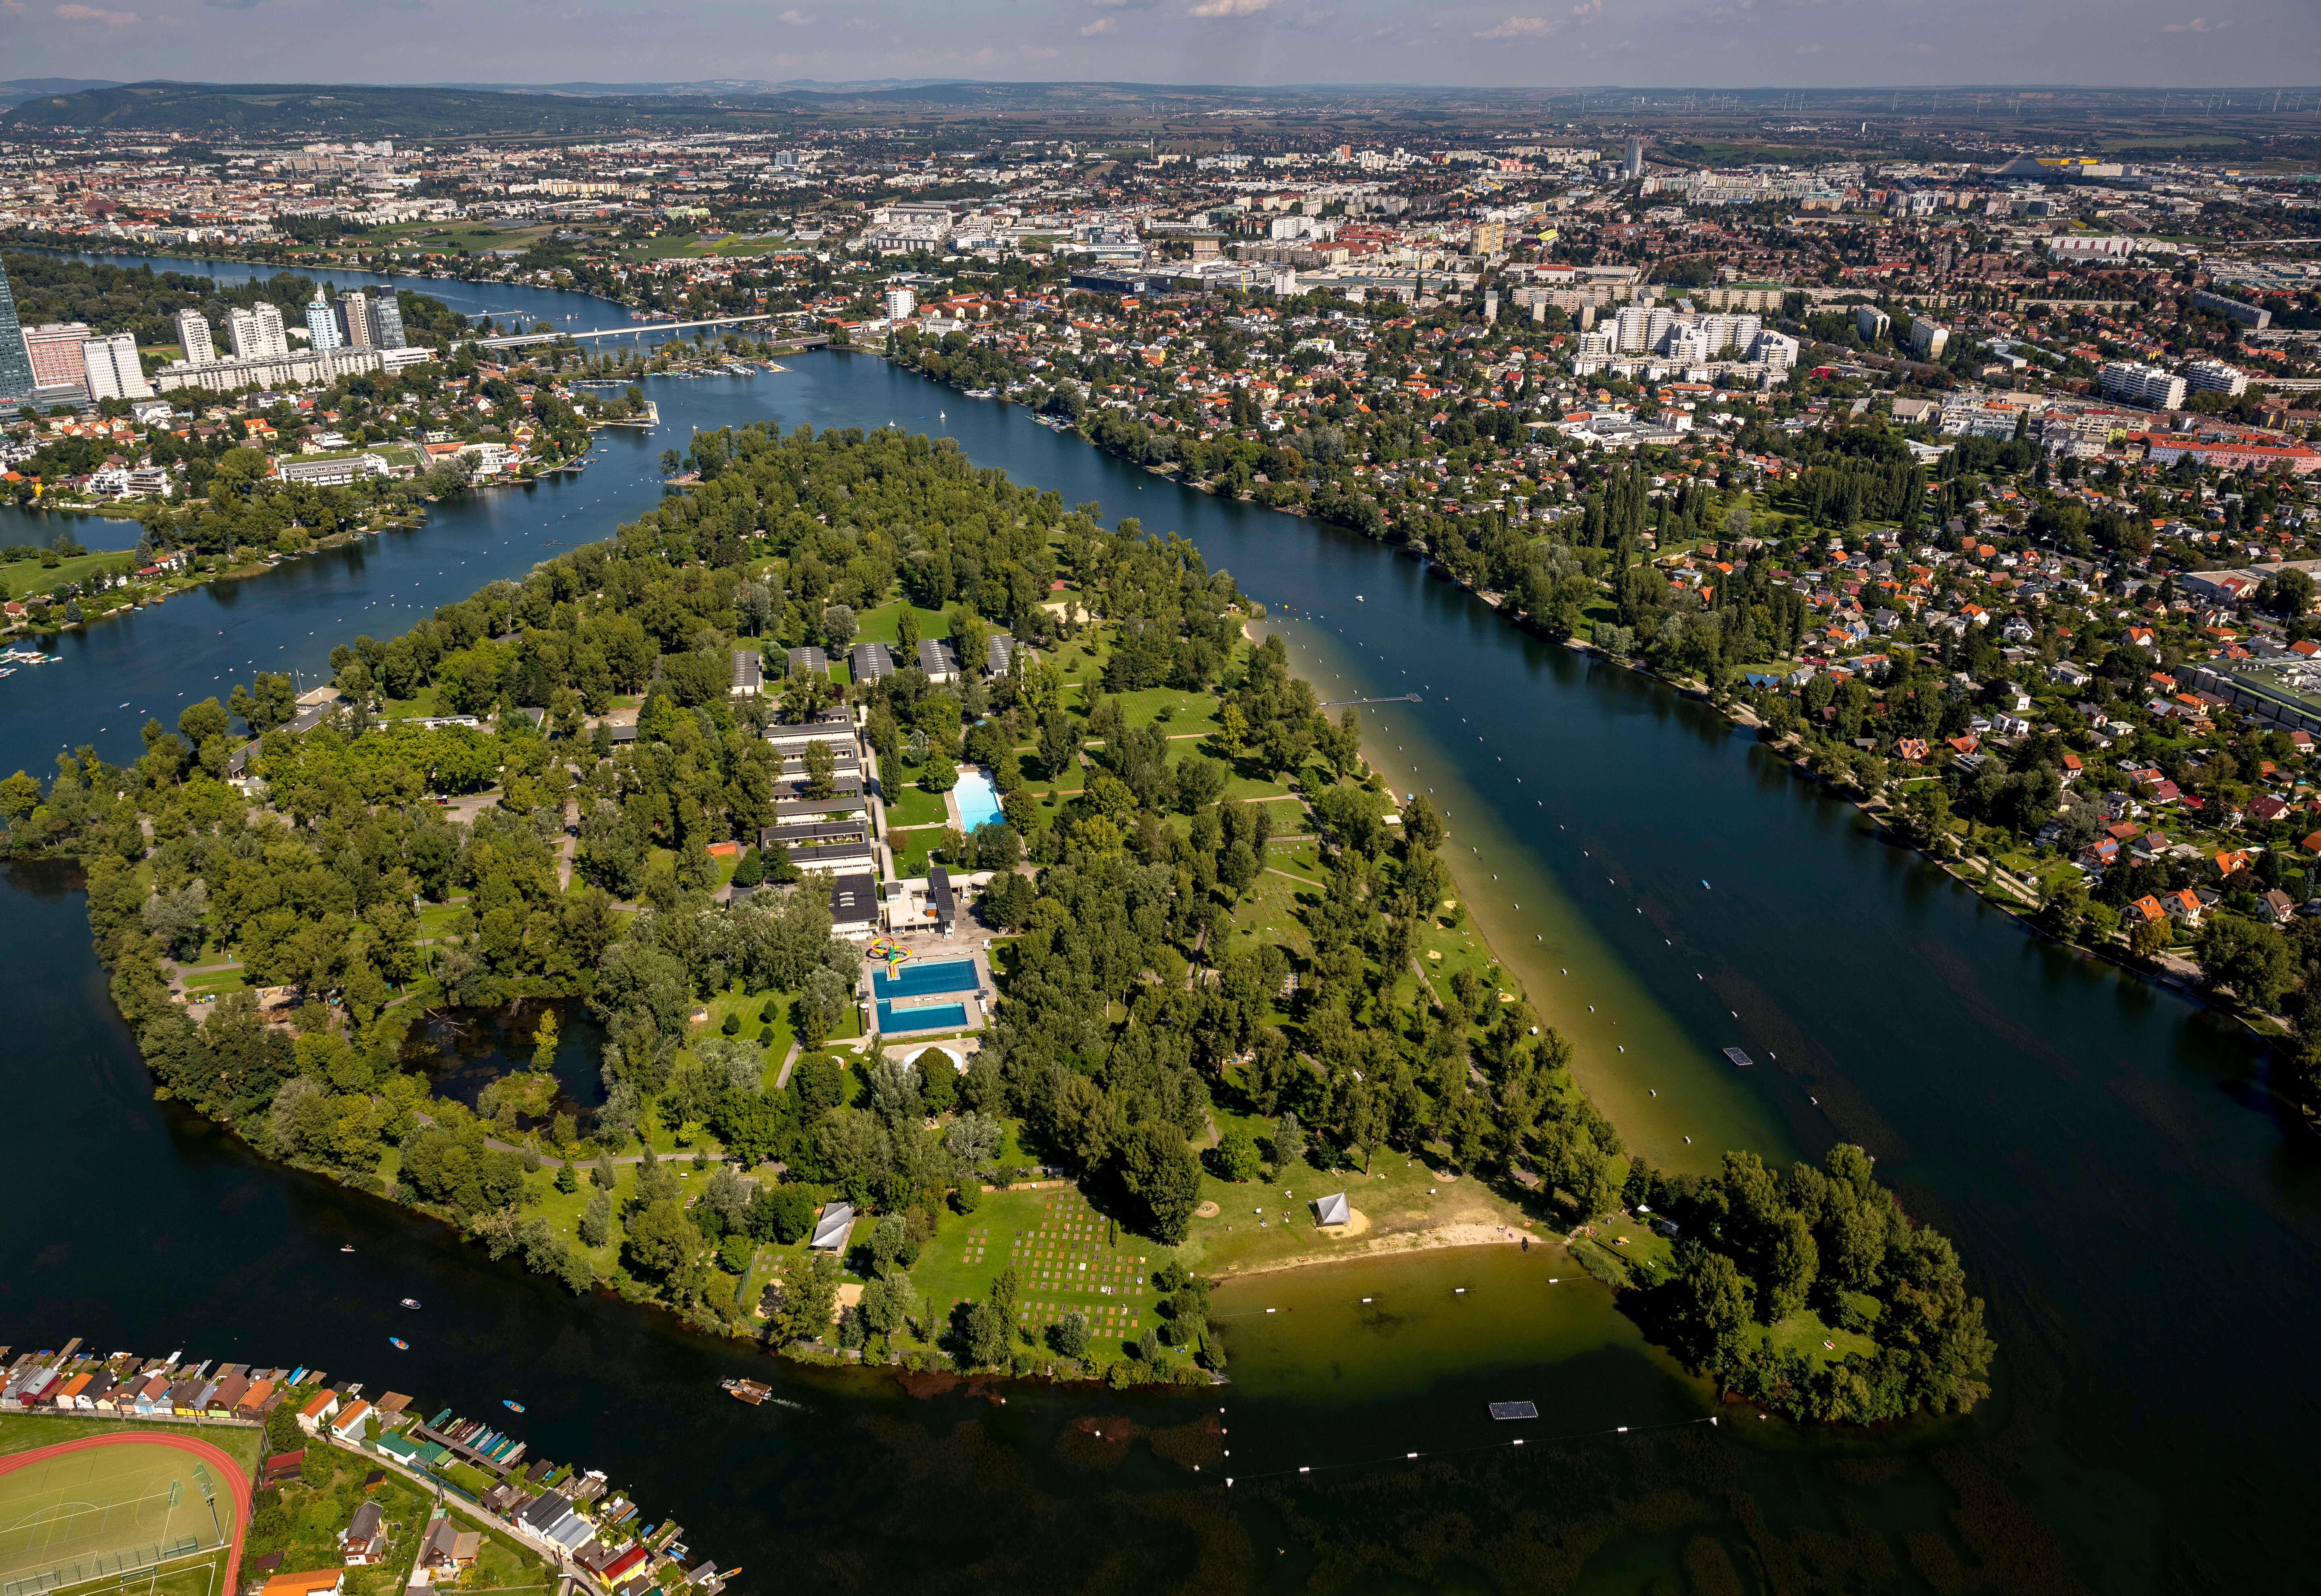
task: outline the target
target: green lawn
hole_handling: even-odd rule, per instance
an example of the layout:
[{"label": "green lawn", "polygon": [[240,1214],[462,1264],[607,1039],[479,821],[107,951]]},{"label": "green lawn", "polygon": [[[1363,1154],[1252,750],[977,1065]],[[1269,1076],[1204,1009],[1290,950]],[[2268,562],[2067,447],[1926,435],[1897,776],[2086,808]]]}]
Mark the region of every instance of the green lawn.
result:
[{"label": "green lawn", "polygon": [[[898,879],[912,879],[925,875],[939,851],[946,827],[930,827],[891,832],[889,839]],[[945,860],[947,864],[956,866],[958,862]]]},{"label": "green lawn", "polygon": [[[1121,708],[1130,726],[1138,727],[1158,721],[1171,737],[1184,733],[1216,730],[1220,726],[1220,702],[1214,694],[1191,692],[1174,688],[1157,688],[1117,694],[1114,700]],[[1172,751],[1172,757],[1181,756],[1181,749]]]},{"label": "green lawn", "polygon": [[86,583],[94,573],[115,568],[132,561],[132,551],[126,550],[91,552],[64,559],[55,567],[46,567],[37,560],[0,562],[0,583],[10,598],[49,595],[63,583]]},{"label": "green lawn", "polygon": [[1873,1356],[1877,1349],[1875,1340],[1866,1334],[1829,1328],[1811,1310],[1800,1310],[1772,1327],[1758,1327],[1761,1344],[1770,1349],[1802,1352],[1816,1366],[1841,1360],[1852,1353]]},{"label": "green lawn", "polygon": [[237,966],[228,969],[206,971],[187,976],[185,988],[190,998],[197,1001],[218,996],[244,988],[248,984],[243,968]]},{"label": "green lawn", "polygon": [[[883,642],[892,648],[899,642],[901,616],[906,608],[916,615],[921,638],[948,639],[951,623],[947,613],[918,608],[905,601],[897,600],[859,613],[857,640]],[[897,667],[911,661],[897,658]]]},{"label": "green lawn", "polygon": [[916,784],[916,767],[906,766],[897,773],[898,780],[887,783],[882,797],[886,806],[887,821],[890,828],[947,824],[948,812],[943,795],[925,791]]},{"label": "green lawn", "polygon": [[[148,1576],[129,1588],[135,1596],[216,1596],[225,1553],[219,1551],[199,1559],[175,1564],[157,1577]],[[122,1575],[107,1574],[100,1578],[77,1584],[53,1587],[42,1596],[96,1596],[100,1591],[109,1596],[124,1590]]]},{"label": "green lawn", "polygon": [[48,1417],[21,1414],[0,1415],[0,1456],[93,1436],[127,1431],[200,1437],[228,1453],[254,1476],[261,1455],[262,1432],[236,1427],[162,1423],[98,1417]]},{"label": "green lawn", "polygon": [[1079,1192],[1065,1187],[984,1193],[972,1216],[946,1213],[911,1275],[932,1319],[945,1324],[954,1302],[987,1301],[991,1284],[1011,1262],[1019,1274],[1018,1348],[1030,1353],[1046,1328],[1072,1309],[1086,1313],[1091,1321],[1090,1356],[1104,1362],[1126,1354],[1145,1328],[1160,1324],[1149,1276],[1168,1254],[1159,1244],[1122,1229],[1114,1237],[1104,1215]]}]

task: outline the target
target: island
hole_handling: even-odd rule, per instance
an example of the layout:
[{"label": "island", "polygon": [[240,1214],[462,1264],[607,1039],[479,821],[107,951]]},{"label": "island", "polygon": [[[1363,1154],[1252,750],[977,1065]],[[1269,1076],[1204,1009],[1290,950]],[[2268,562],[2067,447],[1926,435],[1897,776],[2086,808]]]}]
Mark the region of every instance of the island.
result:
[{"label": "island", "polygon": [[[1206,1293],[1224,1274],[1324,1261],[1367,1247],[1539,1241],[1617,1286],[1639,1319],[1723,1385],[1801,1417],[1870,1421],[1977,1401],[1993,1349],[1950,1244],[1907,1216],[1854,1147],[1780,1172],[1738,1150],[1708,1174],[1656,1172],[1574,1085],[1566,1044],[1470,924],[1429,803],[1397,803],[1363,757],[1358,711],[1330,717],[1233,582],[1186,543],[979,470],[948,440],[757,426],[696,438],[696,481],[616,532],[441,610],[399,638],[342,644],[332,695],[285,727],[250,693],[194,705],[128,766],[66,753],[51,779],[10,778],[13,845],[78,853],[112,990],[159,1084],[263,1152],[427,1211],[577,1291],[608,1289],[800,1356],[1142,1383],[1215,1381],[1228,1361]],[[490,1079],[438,1085],[451,1030],[492,1037]],[[601,1041],[576,1094],[560,1033],[587,1025]]]}]

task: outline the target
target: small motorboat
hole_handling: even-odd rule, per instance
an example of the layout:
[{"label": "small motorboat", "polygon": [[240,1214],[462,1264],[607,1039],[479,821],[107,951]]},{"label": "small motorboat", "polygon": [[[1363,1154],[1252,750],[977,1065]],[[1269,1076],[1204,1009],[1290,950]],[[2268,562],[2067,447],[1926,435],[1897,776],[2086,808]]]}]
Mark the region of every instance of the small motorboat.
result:
[{"label": "small motorboat", "polygon": [[357,1250],[350,1245],[342,1245],[339,1251],[342,1254],[352,1254]]},{"label": "small motorboat", "polygon": [[503,1406],[514,1412],[521,1414],[526,1410],[523,1404],[510,1399],[503,1399]]},{"label": "small motorboat", "polygon": [[1364,595],[1356,594],[1356,603],[1362,603],[1366,602]]},{"label": "small motorboat", "polygon": [[771,1385],[743,1378],[730,1378],[720,1382],[721,1388],[735,1398],[752,1405],[760,1405],[772,1392]]},{"label": "small motorboat", "polygon": [[399,1338],[389,1337],[390,1344],[398,1350],[408,1350],[409,1347],[407,1342]]},{"label": "small motorboat", "polygon": [[421,1309],[422,1305],[418,1301],[407,1297],[400,1300],[400,1305],[409,1310],[416,1310]]}]

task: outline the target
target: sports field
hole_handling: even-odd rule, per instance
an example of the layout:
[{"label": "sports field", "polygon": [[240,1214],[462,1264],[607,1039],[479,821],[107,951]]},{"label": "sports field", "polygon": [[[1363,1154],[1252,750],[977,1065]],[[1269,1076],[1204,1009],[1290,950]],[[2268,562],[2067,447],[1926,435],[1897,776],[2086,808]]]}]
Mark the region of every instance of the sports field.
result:
[{"label": "sports field", "polygon": [[70,1448],[33,1455],[0,1475],[0,1596],[23,1596],[114,1574],[127,1573],[226,1544],[236,1528],[235,1483],[225,1478],[219,1465],[184,1447],[157,1440]]}]

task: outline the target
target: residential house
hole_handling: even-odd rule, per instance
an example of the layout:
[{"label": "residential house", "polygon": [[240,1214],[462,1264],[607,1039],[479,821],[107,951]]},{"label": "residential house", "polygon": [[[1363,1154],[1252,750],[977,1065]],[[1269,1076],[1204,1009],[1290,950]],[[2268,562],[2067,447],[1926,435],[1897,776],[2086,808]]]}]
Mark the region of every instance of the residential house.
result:
[{"label": "residential house", "polygon": [[336,1534],[347,1566],[362,1566],[377,1563],[384,1557],[388,1539],[384,1510],[376,1501],[365,1501],[355,1511],[348,1526]]},{"label": "residential house", "polygon": [[297,1415],[297,1424],[309,1434],[314,1433],[339,1410],[339,1401],[336,1392],[324,1389],[303,1405]]},{"label": "residential house", "polygon": [[373,1410],[368,1402],[358,1399],[331,1419],[328,1427],[333,1437],[344,1444],[360,1445],[364,1438],[365,1421],[373,1416]]},{"label": "residential house", "polygon": [[342,1568],[279,1573],[267,1580],[259,1591],[259,1596],[341,1596],[344,1588]]},{"label": "residential house", "polygon": [[432,1573],[453,1573],[472,1565],[480,1548],[481,1532],[460,1529],[455,1521],[446,1516],[433,1519],[419,1555],[418,1566]]}]

